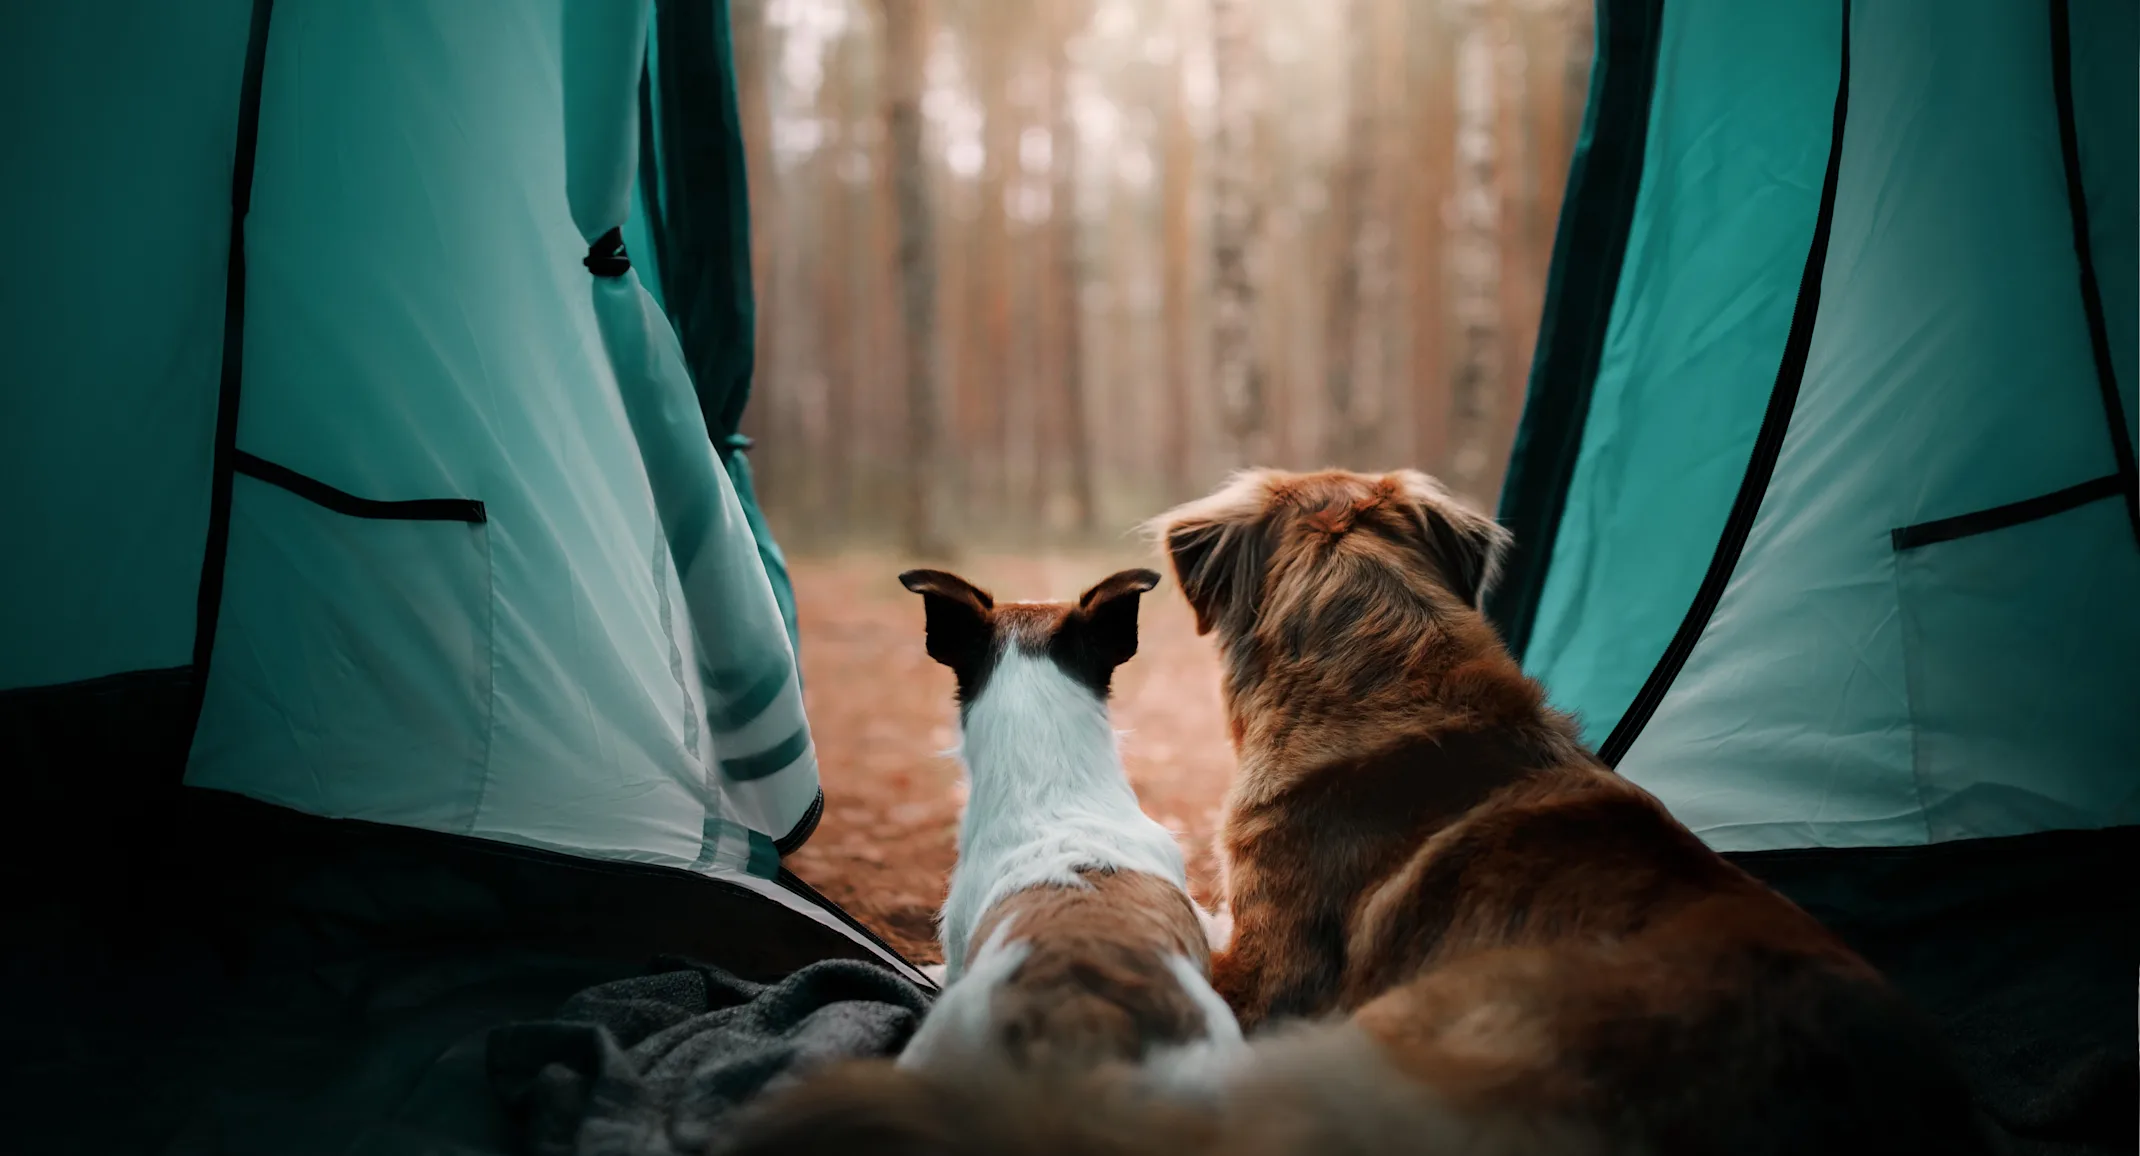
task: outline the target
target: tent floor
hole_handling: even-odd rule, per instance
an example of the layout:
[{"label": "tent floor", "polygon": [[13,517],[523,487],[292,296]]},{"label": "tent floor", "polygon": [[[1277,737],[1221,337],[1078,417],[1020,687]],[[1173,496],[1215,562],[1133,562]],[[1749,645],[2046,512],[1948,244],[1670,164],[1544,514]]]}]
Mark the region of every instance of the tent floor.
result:
[{"label": "tent floor", "polygon": [[[546,1015],[575,990],[639,972],[658,953],[694,954],[751,978],[772,978],[817,958],[871,958],[862,944],[763,897],[677,872],[588,863],[475,841],[304,816],[211,792],[185,791],[157,816],[170,839],[121,880],[43,864],[25,903],[6,923],[5,1149],[19,1153],[482,1154],[511,1152],[513,1138],[486,1080],[485,1033],[497,1024]],[[2134,993],[2140,938],[2135,829],[1909,849],[1748,855],[1740,860],[1839,930],[1944,1022],[1986,1105],[2026,1154],[2086,1156],[2135,1151]]]},{"label": "tent floor", "polygon": [[1983,1106],[2013,1140],[2015,1152],[2039,1156],[2131,1154],[2140,1146],[2140,1060],[2136,1060],[2136,995],[2140,982],[2140,827],[2091,832],[2059,832],[1920,847],[1775,852],[1732,856],[1834,929],[1942,1024]]},{"label": "tent floor", "polygon": [[769,898],[684,872],[576,860],[478,840],[315,818],[213,792],[187,790],[162,818],[165,830],[186,832],[125,882],[47,869],[50,882],[9,925],[3,1022],[7,1035],[0,1149],[16,1153],[483,1154],[514,1151],[507,1121],[487,1081],[485,1033],[501,1023],[546,1017],[581,988],[641,973],[658,954],[691,955],[750,979],[772,980],[816,959],[876,959],[864,945]]}]

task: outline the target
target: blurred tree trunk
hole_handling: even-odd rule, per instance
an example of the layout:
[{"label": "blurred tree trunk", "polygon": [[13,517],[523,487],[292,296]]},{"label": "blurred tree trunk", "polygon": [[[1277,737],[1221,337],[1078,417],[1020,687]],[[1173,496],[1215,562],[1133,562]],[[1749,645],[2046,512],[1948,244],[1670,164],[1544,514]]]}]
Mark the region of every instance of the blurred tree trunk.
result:
[{"label": "blurred tree trunk", "polygon": [[754,399],[745,416],[748,434],[757,438],[771,433],[766,453],[757,455],[761,489],[773,496],[785,489],[782,472],[787,458],[797,447],[779,445],[794,427],[792,409],[781,389],[777,325],[786,317],[778,301],[781,286],[776,267],[782,259],[779,173],[773,161],[771,142],[770,82],[764,63],[774,52],[764,10],[768,0],[732,0],[729,16],[737,86],[738,113],[744,146],[751,233],[750,256],[755,313],[752,384]]},{"label": "blurred tree trunk", "polygon": [[1565,40],[1563,131],[1569,154],[1563,161],[1564,167],[1572,158],[1573,141],[1578,137],[1586,109],[1595,48],[1595,0],[1564,0]]},{"label": "blurred tree trunk", "polygon": [[919,557],[940,557],[947,552],[939,520],[939,472],[944,445],[936,329],[937,256],[922,104],[929,41],[929,0],[881,0],[885,20],[885,110],[896,217],[896,267],[901,320],[901,360],[907,405],[905,548]]},{"label": "blurred tree trunk", "polygon": [[1413,413],[1412,460],[1428,472],[1446,476],[1450,468],[1451,367],[1448,333],[1449,286],[1447,228],[1452,212],[1451,178],[1454,158],[1452,54],[1442,0],[1410,0],[1408,7],[1409,78],[1407,106],[1417,111],[1413,114],[1411,214],[1409,223],[1413,250],[1411,288]]},{"label": "blurred tree trunk", "polygon": [[1506,2],[1492,6],[1490,20],[1494,50],[1496,193],[1499,217],[1499,333],[1502,376],[1485,444],[1489,458],[1478,482],[1481,500],[1495,497],[1522,410],[1542,294],[1543,261],[1534,243],[1537,214],[1535,124],[1527,97],[1530,39],[1525,13]]},{"label": "blurred tree trunk", "polygon": [[1375,367],[1377,417],[1368,446],[1370,469],[1412,464],[1413,399],[1405,384],[1411,381],[1414,344],[1409,322],[1412,272],[1404,259],[1409,201],[1419,193],[1404,178],[1409,137],[1418,131],[1418,115],[1407,100],[1407,0],[1374,0],[1376,25],[1373,49],[1376,83],[1375,195],[1377,262],[1371,267],[1379,279],[1370,294],[1377,302],[1368,339],[1378,358]]},{"label": "blurred tree trunk", "polygon": [[990,527],[999,529],[1005,518],[1006,450],[1009,440],[1007,394],[1013,380],[1010,358],[1010,250],[1006,212],[1007,178],[1013,170],[1017,135],[1014,115],[1008,105],[1008,51],[1010,22],[1001,4],[985,2],[976,6],[975,41],[968,55],[974,62],[982,122],[982,167],[977,181],[970,311],[976,330],[975,371],[981,385],[974,399],[975,440],[971,450],[974,481],[969,499]]},{"label": "blurred tree trunk", "polygon": [[874,162],[866,199],[865,247],[858,251],[858,272],[865,286],[864,309],[870,359],[858,379],[857,440],[853,445],[859,485],[853,502],[859,524],[875,527],[897,527],[898,536],[904,536],[909,475],[904,450],[905,437],[890,434],[904,427],[907,411],[902,394],[904,384],[899,253],[899,225],[895,149],[883,111],[889,99],[886,21],[879,19],[871,55],[872,113],[865,125],[869,133]]},{"label": "blurred tree trunk", "polygon": [[1250,0],[1210,0],[1218,124],[1212,159],[1213,349],[1214,382],[1227,432],[1234,443],[1236,460],[1246,463],[1263,452],[1265,378],[1258,353],[1254,248],[1261,214],[1254,162],[1257,150],[1260,65]]},{"label": "blurred tree trunk", "polygon": [[1500,210],[1496,178],[1496,66],[1491,12],[1485,0],[1449,0],[1455,26],[1455,170],[1452,260],[1456,297],[1452,313],[1458,329],[1451,393],[1451,462],[1446,479],[1452,490],[1469,501],[1484,504],[1492,451],[1487,445],[1495,425],[1497,395],[1505,378],[1500,336]]},{"label": "blurred tree trunk", "polygon": [[1165,362],[1162,378],[1165,403],[1160,466],[1164,502],[1186,500],[1194,484],[1194,371],[1191,298],[1191,191],[1195,178],[1195,137],[1190,122],[1186,87],[1187,53],[1183,44],[1184,27],[1176,4],[1168,3],[1168,27],[1174,47],[1173,60],[1165,82],[1161,168],[1161,223],[1162,334]]},{"label": "blurred tree trunk", "polygon": [[874,263],[854,256],[870,252],[874,162],[869,129],[875,121],[859,77],[868,43],[859,31],[849,31],[834,50],[827,81],[833,89],[838,155],[833,202],[835,214],[824,235],[834,257],[827,262],[834,293],[833,310],[823,320],[829,354],[825,453],[813,456],[826,472],[834,523],[844,537],[855,527],[855,469],[861,400],[868,381],[872,284],[868,278]]},{"label": "blurred tree trunk", "polygon": [[1097,503],[1084,356],[1082,219],[1079,211],[1080,149],[1079,130],[1072,101],[1074,88],[1072,45],[1085,21],[1085,0],[1053,0],[1049,7],[1055,26],[1050,30],[1048,63],[1051,149],[1050,244],[1056,315],[1054,372],[1063,427],[1060,435],[1070,489],[1070,529],[1081,535],[1089,534],[1097,524]]},{"label": "blurred tree trunk", "polygon": [[1339,464],[1358,469],[1375,468],[1366,460],[1377,455],[1382,412],[1379,367],[1387,274],[1379,179],[1380,124],[1380,0],[1348,0],[1344,14],[1347,88],[1345,138],[1337,171],[1331,177],[1328,216],[1332,257],[1325,316],[1324,382],[1328,413],[1326,455]]}]

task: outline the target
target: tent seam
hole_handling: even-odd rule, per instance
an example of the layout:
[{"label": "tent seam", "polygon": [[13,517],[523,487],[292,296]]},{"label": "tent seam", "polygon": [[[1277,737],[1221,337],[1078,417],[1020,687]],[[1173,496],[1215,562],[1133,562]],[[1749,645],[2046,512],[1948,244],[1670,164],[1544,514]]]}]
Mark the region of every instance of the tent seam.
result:
[{"label": "tent seam", "polygon": [[480,758],[475,796],[467,831],[472,835],[480,829],[482,812],[487,800],[492,778],[496,715],[495,709],[497,660],[496,630],[496,571],[494,545],[487,521],[480,529],[484,552],[486,584],[484,641],[486,681],[483,694],[484,712]]},{"label": "tent seam", "polygon": [[1652,671],[1597,753],[1608,766],[1617,767],[1667,694],[1697,644],[1736,569],[1784,446],[1807,364],[1818,315],[1828,249],[1839,185],[1849,108],[1852,0],[1841,0],[1840,56],[1829,159],[1793,316],[1768,405],[1738,491],[1706,573],[1683,620]]},{"label": "tent seam", "polygon": [[179,755],[175,779],[181,782],[204,707],[227,564],[232,498],[237,464],[236,433],[242,384],[246,285],[245,225],[249,214],[254,177],[264,61],[273,11],[273,0],[253,0],[234,138],[231,205],[228,235],[223,341],[211,469],[209,517],[196,604],[196,633],[191,661],[195,672],[194,694],[185,753]]},{"label": "tent seam", "polygon": [[2119,478],[2123,481],[2123,496],[2136,544],[2140,544],[2140,471],[2136,471],[2134,447],[2118,387],[2094,259],[2084,177],[2080,161],[2077,123],[2072,90],[2069,0],[2053,0],[2049,6],[2051,70],[2064,173],[2082,301],[2098,385]]}]

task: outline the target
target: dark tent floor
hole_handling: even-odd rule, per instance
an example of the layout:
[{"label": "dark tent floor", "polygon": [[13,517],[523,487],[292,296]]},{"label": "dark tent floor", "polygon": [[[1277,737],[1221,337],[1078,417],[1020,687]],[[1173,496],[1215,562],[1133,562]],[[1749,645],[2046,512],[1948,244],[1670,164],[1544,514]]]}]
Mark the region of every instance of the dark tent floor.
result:
[{"label": "dark tent floor", "polygon": [[8,921],[5,1090],[1,1150],[17,1153],[502,1153],[516,1150],[508,1119],[486,1076],[486,1033],[502,1023],[544,1019],[582,988],[644,973],[657,955],[676,954],[712,961],[742,977],[769,981],[820,958],[874,958],[857,942],[758,895],[676,871],[598,864],[428,833],[317,819],[211,792],[189,792],[162,821],[185,833],[118,904],[109,879],[62,878]]},{"label": "dark tent floor", "polygon": [[[504,1153],[516,1150],[510,1122],[486,1079],[486,1033],[498,1024],[547,1016],[579,989],[643,972],[657,954],[687,954],[765,980],[820,958],[869,956],[854,940],[763,899],[674,871],[601,865],[425,833],[311,818],[227,796],[187,791],[154,806],[139,860],[121,876],[72,867],[49,833],[25,829],[10,856],[29,896],[7,922],[5,1150],[22,1153]],[[1776,854],[1743,860],[1850,938],[1946,1024],[1992,1116],[2017,1137],[2016,1152],[2071,1155],[2135,1151],[2135,983],[2140,944],[2136,834],[2130,829],[1885,852]]]}]

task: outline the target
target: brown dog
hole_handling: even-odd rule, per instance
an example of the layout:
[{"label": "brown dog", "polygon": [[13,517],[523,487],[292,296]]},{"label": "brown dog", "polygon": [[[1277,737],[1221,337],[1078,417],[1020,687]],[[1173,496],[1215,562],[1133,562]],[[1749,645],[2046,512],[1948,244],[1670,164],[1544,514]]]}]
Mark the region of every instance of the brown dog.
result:
[{"label": "brown dog", "polygon": [[1648,794],[1602,765],[1509,654],[1479,610],[1507,543],[1507,533],[1420,473],[1252,472],[1154,521],[1201,632],[1215,634],[1224,660],[1224,697],[1239,765],[1221,835],[1234,934],[1212,977],[1247,1029],[1282,1018],[1347,1014],[1389,1061],[1459,1117],[1566,1121],[1619,1150],[1659,1153],[1959,1153],[1985,1151],[1968,1094],[1926,1025],[1867,964],[1800,909],[1712,851]]}]

